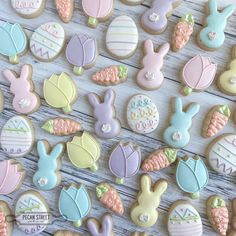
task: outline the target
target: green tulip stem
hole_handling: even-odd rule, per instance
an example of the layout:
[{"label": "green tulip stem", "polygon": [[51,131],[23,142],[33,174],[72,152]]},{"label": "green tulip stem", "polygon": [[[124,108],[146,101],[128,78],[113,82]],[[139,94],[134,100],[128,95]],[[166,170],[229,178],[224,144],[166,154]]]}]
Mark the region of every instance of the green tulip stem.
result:
[{"label": "green tulip stem", "polygon": [[82,67],[76,67],[76,65],[73,69],[73,72],[77,75],[79,76],[83,74],[84,70]]},{"label": "green tulip stem", "polygon": [[18,64],[19,62],[19,58],[16,54],[15,56],[10,56],[9,58],[9,62],[12,64]]},{"label": "green tulip stem", "polygon": [[116,178],[116,183],[121,185],[124,184],[124,179],[122,178]]},{"label": "green tulip stem", "polygon": [[198,199],[200,197],[200,193],[198,192],[194,192],[196,193],[192,193],[191,196],[192,199]]},{"label": "green tulip stem", "polygon": [[73,110],[72,109],[69,103],[67,106],[62,108],[64,113],[68,114],[69,113]]},{"label": "green tulip stem", "polygon": [[187,86],[186,86],[182,89],[182,93],[185,97],[186,96],[192,93],[193,89]]},{"label": "green tulip stem", "polygon": [[93,17],[89,17],[88,21],[88,25],[91,27],[96,28],[98,24],[98,20],[97,19]]},{"label": "green tulip stem", "polygon": [[95,162],[91,168],[90,166],[90,170],[93,172],[96,172],[98,170],[98,166]]},{"label": "green tulip stem", "polygon": [[77,220],[79,221],[73,222],[74,226],[78,228],[82,225],[82,221],[81,220]]}]

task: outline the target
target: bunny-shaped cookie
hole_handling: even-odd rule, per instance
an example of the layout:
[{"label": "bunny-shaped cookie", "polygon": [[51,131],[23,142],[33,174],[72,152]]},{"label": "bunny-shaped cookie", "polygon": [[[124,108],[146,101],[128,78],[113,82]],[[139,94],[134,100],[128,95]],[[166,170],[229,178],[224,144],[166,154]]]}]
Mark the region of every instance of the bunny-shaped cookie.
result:
[{"label": "bunny-shaped cookie", "polygon": [[43,140],[44,141],[38,141],[37,145],[37,149],[39,156],[38,165],[38,169],[34,175],[33,178],[33,182],[36,187],[41,190],[50,190],[56,187],[61,181],[61,176],[59,171],[61,163],[61,158],[64,152],[64,146],[62,143],[58,143],[52,150],[49,154],[49,145],[47,141]]},{"label": "bunny-shaped cookie", "polygon": [[174,113],[171,117],[170,121],[170,125],[164,132],[164,139],[165,143],[171,147],[176,148],[182,148],[186,146],[189,142],[190,141],[190,137],[189,130],[192,124],[192,118],[198,113],[200,109],[200,105],[195,103],[190,104],[186,112],[184,111],[183,110],[182,102],[181,98],[177,97],[178,98],[174,98]]},{"label": "bunny-shaped cookie", "polygon": [[161,70],[163,66],[163,60],[170,48],[170,46],[167,42],[160,47],[159,52],[155,53],[153,43],[151,40],[146,40],[144,44],[144,49],[145,55],[142,61],[143,67],[139,72],[137,76],[137,82],[140,87],[147,90],[153,90],[157,89],[162,85],[164,78],[163,74]]},{"label": "bunny-shaped cookie", "polygon": [[141,175],[140,187],[141,189],[137,198],[137,202],[135,204],[132,208],[131,213],[131,218],[133,222],[137,225],[141,227],[150,227],[154,225],[158,219],[158,214],[157,209],[160,203],[161,197],[162,194],[166,191],[168,184],[166,180],[163,180],[157,181],[152,189],[152,181],[150,176],[146,174]]},{"label": "bunny-shaped cookie", "polygon": [[37,111],[40,105],[40,100],[39,95],[34,92],[34,86],[32,80],[32,66],[27,64],[22,67],[21,73],[19,77],[17,77],[15,72],[10,70],[5,70],[4,69],[3,74],[7,80],[11,83],[10,89],[13,94],[15,95],[12,104],[14,109],[18,112],[22,114],[29,114],[34,112]]},{"label": "bunny-shaped cookie", "polygon": [[167,22],[168,24],[167,18],[172,15],[172,13],[173,9],[179,5],[182,1],[183,0],[153,0],[152,4],[150,9],[144,13],[141,19],[141,23],[144,30],[151,34],[161,34],[167,27]]},{"label": "bunny-shaped cookie", "polygon": [[107,89],[104,96],[104,100],[102,103],[98,95],[94,93],[89,93],[88,96],[89,103],[90,103],[94,110],[93,112],[96,119],[97,120],[95,124],[95,132],[98,137],[106,139],[110,139],[115,137],[120,133],[121,127],[119,120],[115,117],[116,114],[114,104],[115,96],[115,92],[111,89]]},{"label": "bunny-shaped cookie", "polygon": [[208,0],[208,5],[209,15],[206,20],[205,28],[202,29],[199,34],[198,37],[199,46],[200,46],[205,50],[213,51],[219,49],[223,44],[225,40],[225,35],[224,31],[226,27],[227,23],[227,19],[232,15],[235,9],[234,5],[232,4],[231,4],[226,7],[220,12],[218,11],[217,6],[217,1],[215,0]]},{"label": "bunny-shaped cookie", "polygon": [[104,214],[101,221],[101,225],[100,223],[97,219],[93,218],[89,218],[87,221],[87,227],[91,235],[92,236],[114,236],[113,229],[113,223],[112,216],[109,214]]}]

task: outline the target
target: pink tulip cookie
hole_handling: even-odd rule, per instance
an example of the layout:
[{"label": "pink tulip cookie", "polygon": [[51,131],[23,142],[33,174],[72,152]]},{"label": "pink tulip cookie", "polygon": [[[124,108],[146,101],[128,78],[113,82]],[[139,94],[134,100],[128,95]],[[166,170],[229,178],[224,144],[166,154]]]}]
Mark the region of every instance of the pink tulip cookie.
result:
[{"label": "pink tulip cookie", "polygon": [[55,3],[57,11],[59,15],[59,16],[64,23],[68,23],[71,19],[73,14],[74,8],[74,0],[55,0]]},{"label": "pink tulip cookie", "polygon": [[159,49],[159,52],[155,52],[153,42],[150,40],[146,40],[144,44],[144,51],[145,55],[142,61],[143,68],[140,70],[137,76],[137,82],[140,87],[147,90],[155,90],[161,87],[162,84],[164,79],[163,73],[161,71],[164,61],[163,63],[164,58],[167,54],[171,46],[167,43],[163,44]]},{"label": "pink tulip cookie", "polygon": [[21,70],[20,76],[17,76],[15,72],[10,70],[4,70],[3,73],[4,77],[11,83],[10,89],[11,91],[14,95],[13,103],[12,104],[14,109],[18,112],[22,114],[29,114],[34,112],[38,110],[40,106],[40,98],[37,93],[34,92],[34,85],[32,81],[32,66],[30,65],[24,65]]}]

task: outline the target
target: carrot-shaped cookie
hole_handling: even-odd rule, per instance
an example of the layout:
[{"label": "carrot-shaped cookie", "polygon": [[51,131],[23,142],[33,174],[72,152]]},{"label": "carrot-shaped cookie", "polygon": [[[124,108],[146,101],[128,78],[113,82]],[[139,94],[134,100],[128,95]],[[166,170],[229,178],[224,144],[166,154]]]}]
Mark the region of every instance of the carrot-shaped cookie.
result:
[{"label": "carrot-shaped cookie", "polygon": [[182,17],[175,27],[174,32],[172,36],[172,50],[176,52],[182,49],[188,42],[193,32],[194,22],[193,16],[191,14],[187,14]]},{"label": "carrot-shaped cookie", "polygon": [[143,171],[148,172],[154,171],[158,171],[167,167],[173,163],[174,163],[177,157],[177,150],[175,149],[167,148],[163,148],[165,149],[161,149],[157,150],[148,156],[143,162],[141,167]]},{"label": "carrot-shaped cookie", "polygon": [[57,11],[61,19],[64,23],[68,23],[71,19],[73,14],[74,8],[74,0],[55,0],[55,3]]},{"label": "carrot-shaped cookie", "polygon": [[232,205],[232,214],[231,225],[231,229],[228,236],[236,236],[236,197],[234,200],[233,198]]},{"label": "carrot-shaped cookie", "polygon": [[71,119],[65,118],[53,118],[55,119],[50,119],[46,121],[42,127],[42,129],[46,131],[51,134],[59,136],[74,134],[81,131],[81,124]]},{"label": "carrot-shaped cookie", "polygon": [[227,233],[229,219],[228,210],[226,206],[225,201],[220,197],[216,195],[212,195],[207,201],[207,215],[210,222],[215,231],[221,235],[222,236],[226,236],[226,231]]},{"label": "carrot-shaped cookie", "polygon": [[121,65],[119,66],[111,66],[104,69],[96,73],[92,76],[92,80],[96,83],[100,85],[103,85],[107,86],[112,85],[116,85],[122,83],[126,81],[128,76],[128,68],[125,66]]},{"label": "carrot-shaped cookie", "polygon": [[106,183],[100,183],[96,188],[96,193],[101,203],[102,203],[108,208],[117,214],[122,215],[124,212],[124,207],[121,199],[119,194],[116,190],[115,188]]},{"label": "carrot-shaped cookie", "polygon": [[215,135],[221,130],[225,127],[228,122],[231,112],[228,106],[226,105],[217,105],[212,108],[207,115],[204,121],[203,126],[202,132],[202,136],[206,138],[209,138]]}]

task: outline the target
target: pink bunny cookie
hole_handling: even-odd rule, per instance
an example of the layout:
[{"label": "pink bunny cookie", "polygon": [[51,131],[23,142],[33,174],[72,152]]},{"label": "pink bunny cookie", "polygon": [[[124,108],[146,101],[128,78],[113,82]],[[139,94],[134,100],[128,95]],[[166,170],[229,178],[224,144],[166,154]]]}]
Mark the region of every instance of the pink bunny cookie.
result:
[{"label": "pink bunny cookie", "polygon": [[154,46],[152,41],[150,40],[146,40],[144,44],[144,51],[145,55],[142,61],[143,67],[139,72],[137,76],[137,82],[140,87],[147,90],[154,90],[160,88],[164,79],[163,72],[162,74],[161,70],[163,66],[163,60],[170,48],[169,42],[162,45],[157,53],[154,50]]},{"label": "pink bunny cookie", "polygon": [[120,133],[121,127],[119,120],[115,117],[115,106],[114,108],[115,92],[111,89],[107,89],[104,96],[104,100],[102,103],[101,101],[97,94],[93,93],[89,93],[88,95],[88,99],[90,104],[93,108],[94,109],[93,113],[95,118],[96,118],[95,128],[95,132],[98,137],[106,139],[110,139],[115,137]]},{"label": "pink bunny cookie", "polygon": [[89,231],[92,236],[114,236],[113,231],[113,223],[112,216],[109,214],[104,214],[102,218],[101,223],[96,219],[94,218],[89,218],[87,221],[87,226]]},{"label": "pink bunny cookie", "polygon": [[4,77],[11,83],[10,88],[11,91],[14,95],[13,103],[12,104],[14,109],[18,112],[22,114],[29,114],[34,112],[37,111],[40,105],[40,99],[37,93],[34,92],[34,86],[32,80],[32,66],[27,64],[22,67],[22,68],[20,76],[18,77],[14,71],[8,70],[4,70],[3,73]]}]

